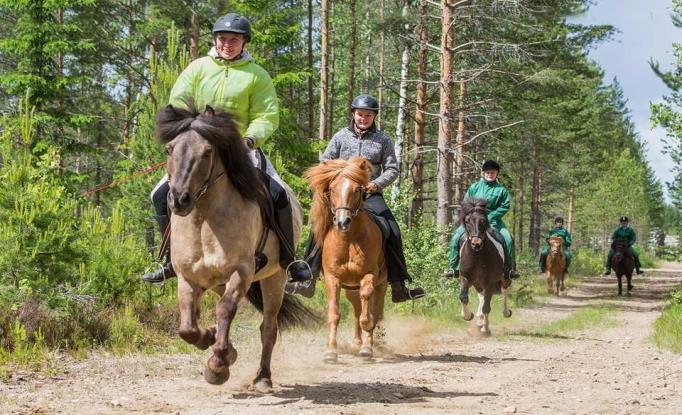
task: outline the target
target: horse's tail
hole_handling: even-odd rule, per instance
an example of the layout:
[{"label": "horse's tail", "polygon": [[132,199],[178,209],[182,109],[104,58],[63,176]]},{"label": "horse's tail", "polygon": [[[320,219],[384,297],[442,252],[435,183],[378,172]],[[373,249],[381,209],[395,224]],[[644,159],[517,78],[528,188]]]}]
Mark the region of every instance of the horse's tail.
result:
[{"label": "horse's tail", "polygon": [[[318,326],[322,323],[322,319],[316,311],[306,306],[297,298],[293,295],[288,294],[284,294],[283,302],[277,318],[279,329],[286,329],[295,327],[308,328],[313,328]],[[249,301],[262,313],[263,311],[263,295],[260,282],[257,281],[252,283],[246,295]]]}]

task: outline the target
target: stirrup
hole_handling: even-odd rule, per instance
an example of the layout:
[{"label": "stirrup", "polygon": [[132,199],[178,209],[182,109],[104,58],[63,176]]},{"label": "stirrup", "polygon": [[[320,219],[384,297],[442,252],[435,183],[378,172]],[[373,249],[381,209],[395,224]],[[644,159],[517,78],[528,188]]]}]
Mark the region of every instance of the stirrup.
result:
[{"label": "stirrup", "polygon": [[[142,280],[147,283],[153,284],[159,286],[165,285],[166,281],[173,277],[168,276],[165,267],[166,263],[158,261],[154,261],[153,265],[148,266],[143,275]],[[152,281],[144,278],[146,275],[151,274],[155,264],[159,267],[156,272],[159,272],[162,277],[162,279],[158,281]]]},{"label": "stirrup", "polygon": [[312,277],[313,280],[315,277],[310,266],[305,260],[300,259],[292,261],[288,264],[285,270],[285,273],[287,277],[287,281],[294,282],[302,282],[307,280],[301,280],[292,278],[292,276],[290,272],[292,265],[300,263],[303,263],[308,272]]}]

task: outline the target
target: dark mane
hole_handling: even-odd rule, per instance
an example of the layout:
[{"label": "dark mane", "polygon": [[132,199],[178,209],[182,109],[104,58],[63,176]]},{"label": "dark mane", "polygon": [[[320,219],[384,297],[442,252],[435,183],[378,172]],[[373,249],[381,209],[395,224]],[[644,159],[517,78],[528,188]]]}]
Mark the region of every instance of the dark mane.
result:
[{"label": "dark mane", "polygon": [[169,142],[182,133],[192,130],[211,143],[216,150],[226,170],[227,175],[233,184],[244,198],[257,202],[261,206],[268,206],[270,197],[264,186],[253,185],[260,182],[258,171],[252,163],[247,146],[241,135],[232,115],[219,109],[215,110],[209,106],[202,112],[192,109],[176,108],[169,105],[159,111],[157,118],[157,137],[164,144]]},{"label": "dark mane", "polygon": [[459,219],[460,223],[464,223],[464,220],[466,216],[475,211],[479,211],[486,216],[487,212],[487,199],[474,199],[466,198],[462,203],[461,207],[459,211]]}]

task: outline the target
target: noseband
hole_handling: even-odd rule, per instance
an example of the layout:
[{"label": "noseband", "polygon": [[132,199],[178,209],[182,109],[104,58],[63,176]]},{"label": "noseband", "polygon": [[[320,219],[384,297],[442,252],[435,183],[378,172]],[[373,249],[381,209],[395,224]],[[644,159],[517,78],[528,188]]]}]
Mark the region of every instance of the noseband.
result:
[{"label": "noseband", "polygon": [[358,188],[361,192],[361,196],[359,202],[357,206],[353,208],[346,206],[335,207],[332,205],[330,192],[328,190],[328,197],[327,197],[329,209],[335,218],[337,211],[342,210],[346,210],[350,212],[351,218],[355,218],[360,211],[364,210],[363,206],[363,202],[365,198],[366,194],[366,189],[362,186]]},{"label": "noseband", "polygon": [[[211,166],[209,172],[209,174],[204,182],[196,192],[194,195],[194,201],[195,203],[207,192],[211,185],[218,181],[221,177],[225,176],[226,172],[224,170],[212,180],[211,179],[214,170],[215,164],[215,152],[213,152],[211,158]],[[169,183],[171,178],[170,173],[168,177],[169,179]]]}]

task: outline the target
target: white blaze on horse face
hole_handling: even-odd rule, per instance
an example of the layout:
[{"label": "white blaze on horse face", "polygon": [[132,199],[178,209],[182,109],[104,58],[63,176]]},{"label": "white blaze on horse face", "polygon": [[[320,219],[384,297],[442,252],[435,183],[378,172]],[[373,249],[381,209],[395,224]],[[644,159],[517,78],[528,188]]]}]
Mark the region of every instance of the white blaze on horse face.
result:
[{"label": "white blaze on horse face", "polygon": [[355,205],[353,200],[354,190],[353,184],[351,180],[345,178],[340,185],[340,189],[338,193],[338,200],[335,206],[336,211],[334,223],[340,230],[345,231],[349,229],[352,218],[352,213],[351,209],[354,209]]}]

